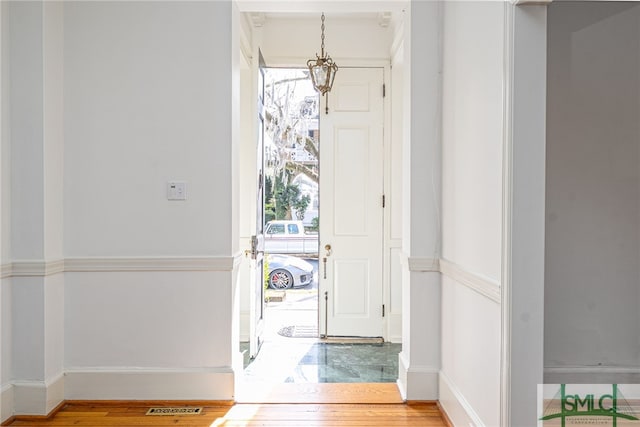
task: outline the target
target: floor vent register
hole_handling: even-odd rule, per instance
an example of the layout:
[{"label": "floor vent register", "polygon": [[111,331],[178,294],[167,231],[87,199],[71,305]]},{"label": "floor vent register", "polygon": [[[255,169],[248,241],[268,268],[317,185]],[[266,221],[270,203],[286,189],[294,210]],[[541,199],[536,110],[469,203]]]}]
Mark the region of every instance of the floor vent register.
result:
[{"label": "floor vent register", "polygon": [[166,416],[189,415],[200,415],[204,412],[202,407],[154,407],[149,409],[145,415],[150,416]]}]

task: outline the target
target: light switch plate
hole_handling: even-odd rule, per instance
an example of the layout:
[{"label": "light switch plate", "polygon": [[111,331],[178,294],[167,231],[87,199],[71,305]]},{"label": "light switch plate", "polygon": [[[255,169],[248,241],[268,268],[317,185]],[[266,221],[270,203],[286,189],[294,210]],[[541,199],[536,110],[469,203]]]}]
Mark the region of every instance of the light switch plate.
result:
[{"label": "light switch plate", "polygon": [[167,184],[167,200],[186,200],[187,196],[186,191],[187,191],[186,182],[180,181],[169,181]]}]

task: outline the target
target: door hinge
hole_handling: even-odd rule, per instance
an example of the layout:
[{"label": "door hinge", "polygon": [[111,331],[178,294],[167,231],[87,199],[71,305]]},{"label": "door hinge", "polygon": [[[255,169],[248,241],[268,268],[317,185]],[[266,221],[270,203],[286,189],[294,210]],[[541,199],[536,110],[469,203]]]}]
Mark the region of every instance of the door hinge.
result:
[{"label": "door hinge", "polygon": [[385,306],[383,303],[382,308],[382,317],[385,317]]},{"label": "door hinge", "polygon": [[382,207],[385,208],[386,206],[386,196],[384,195],[382,195]]},{"label": "door hinge", "polygon": [[386,84],[383,84],[382,93],[383,98],[386,97]]}]

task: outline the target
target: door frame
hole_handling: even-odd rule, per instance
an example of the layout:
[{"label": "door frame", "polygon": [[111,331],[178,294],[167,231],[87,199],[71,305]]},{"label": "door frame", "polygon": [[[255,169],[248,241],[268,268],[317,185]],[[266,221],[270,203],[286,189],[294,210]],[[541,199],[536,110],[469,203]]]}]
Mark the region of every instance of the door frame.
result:
[{"label": "door frame", "polygon": [[[391,143],[392,139],[391,124],[391,78],[391,66],[390,61],[375,59],[358,59],[338,58],[340,67],[349,68],[383,68],[383,82],[387,94],[383,98],[383,112],[384,116],[383,129],[383,191],[386,196],[387,205],[383,212],[383,228],[382,232],[383,244],[382,271],[383,277],[383,290],[382,294],[383,302],[386,308],[385,316],[383,320],[383,337],[385,341],[399,343],[402,338],[401,331],[393,331],[390,320],[393,316],[397,319],[396,323],[401,323],[402,313],[393,312],[391,308],[391,267],[393,263],[391,255],[392,251],[399,251],[402,247],[402,238],[391,235],[390,201],[391,187],[391,165],[388,160],[394,155],[402,155],[401,151],[398,153],[394,151]],[[308,58],[300,57],[277,58],[265,57],[265,61],[269,67],[278,68],[301,68]],[[400,259],[396,259],[397,267],[401,268]],[[398,195],[397,200],[401,202],[403,195]],[[325,112],[320,110],[320,121]],[[319,271],[320,266],[322,250],[320,250]],[[318,162],[321,166],[321,158]],[[318,298],[322,297],[319,293]]]},{"label": "door frame", "polygon": [[[544,127],[545,105],[538,105],[537,95],[527,90],[529,80],[536,82],[545,81],[545,73],[538,65],[545,63],[546,53],[536,50],[536,67],[530,67],[523,55],[514,55],[516,47],[531,44],[538,50],[540,41],[546,41],[546,8],[551,1],[535,2],[528,0],[512,0],[505,8],[510,12],[514,8],[520,10],[508,18],[512,20],[505,42],[509,42],[505,65],[508,69],[505,79],[508,101],[505,106],[505,132],[509,133],[505,141],[508,156],[504,179],[503,203],[504,207],[502,296],[501,333],[501,424],[507,426],[513,417],[527,412],[525,405],[514,406],[513,396],[530,396],[528,377],[542,377],[542,360],[536,356],[536,366],[521,366],[527,359],[528,351],[541,352],[539,340],[529,343],[511,340],[521,326],[513,322],[526,310],[535,322],[535,329],[542,334],[543,306],[528,307],[525,300],[512,292],[521,288],[522,283],[516,283],[518,289],[512,289],[516,279],[525,273],[523,265],[513,265],[512,259],[521,259],[513,253],[525,250],[530,240],[537,242],[535,238],[526,232],[526,222],[510,224],[516,218],[544,212],[544,199],[539,197],[539,189],[530,187],[544,165],[544,160],[534,165],[527,165],[518,157],[513,157],[512,146],[526,146],[532,141],[516,125],[530,123],[537,132]],[[411,105],[411,68],[418,69],[417,62],[424,61],[424,56],[435,52],[412,52],[412,37],[416,31],[411,28],[413,17],[422,24],[425,17],[412,12],[412,5],[388,1],[376,2],[363,2],[351,7],[355,12],[376,12],[387,6],[391,11],[401,7],[404,14],[404,27],[396,34],[400,44],[404,44],[403,88],[396,88],[406,108],[402,113],[407,119],[402,121],[406,149],[411,149],[412,144],[411,129],[412,118]],[[311,2],[293,6],[274,2],[250,2],[235,1],[233,6],[239,12],[249,13],[254,22],[264,19],[264,12],[321,12],[319,2]],[[423,342],[428,336],[411,346],[410,339],[412,334],[403,332],[403,347],[422,347],[426,344],[440,349],[440,341]],[[234,37],[246,40],[243,25],[248,26],[248,22],[240,23],[241,18],[233,22]],[[381,65],[388,67],[388,61],[346,61],[353,66]],[[308,58],[297,57],[275,62],[287,66],[304,64]],[[410,290],[412,271],[421,271],[406,265],[401,269],[408,277],[406,285]],[[405,259],[410,253],[409,242],[402,241],[405,264],[411,264],[411,259]],[[411,315],[403,312],[403,330],[410,328]],[[403,237],[411,238],[411,225],[403,221]],[[532,202],[536,212],[527,212],[528,205],[522,203],[523,198]],[[411,209],[410,201],[403,195],[402,202],[403,210]],[[533,290],[537,298],[544,293],[539,283]],[[538,14],[541,19],[527,20],[528,11]],[[428,18],[428,23],[438,25],[438,14]],[[537,275],[545,270],[542,264],[534,269]],[[537,250],[535,259],[544,258],[544,252]],[[389,132],[385,132],[385,142],[388,146]],[[259,26],[253,28],[254,33],[261,33]],[[340,10],[347,11],[350,6],[340,6]],[[337,57],[335,62],[342,64],[344,59]],[[385,129],[389,129],[389,122],[385,117]],[[531,97],[536,98],[533,106],[529,103]],[[402,181],[412,185],[410,177]],[[530,114],[534,115],[533,122],[527,120]],[[408,220],[409,211],[402,214]],[[516,200],[514,196],[516,192],[521,196]],[[234,320],[239,317],[236,309]],[[518,46],[512,45],[510,41],[515,41]],[[388,95],[384,102],[390,102]],[[391,110],[385,106],[385,112]]]},{"label": "door frame", "polygon": [[[405,24],[402,24],[394,34],[388,57],[375,59],[334,57],[338,65],[346,67],[383,68],[383,83],[386,89],[386,95],[383,99],[384,118],[383,143],[384,147],[383,188],[387,203],[383,216],[383,302],[386,308],[383,326],[383,336],[386,341],[399,342],[409,346],[409,336],[402,333],[407,319],[403,311],[403,302],[397,302],[398,309],[395,314],[390,300],[392,296],[391,287],[392,273],[404,277],[403,250],[403,218],[397,218],[398,224],[394,235],[390,215],[390,204],[393,200],[402,207],[402,212],[408,208],[404,193],[391,198],[392,176],[391,164],[388,160],[393,155],[403,156],[402,149],[405,143],[396,137],[396,147],[401,151],[392,153],[392,124],[404,127],[402,138],[406,140],[409,130],[407,121],[392,122],[391,106],[393,90],[391,83],[391,64],[397,54],[398,48],[404,44],[409,33],[405,28],[411,28],[406,22],[411,18],[411,8],[391,1],[388,5],[391,10],[403,11]],[[258,47],[262,46],[265,12],[300,12],[297,5],[278,6],[274,3],[266,2],[258,6],[252,3],[235,2],[240,13],[247,13],[246,19],[234,27],[243,27],[252,35],[244,40],[250,48],[243,48],[244,52],[252,52],[252,56],[246,55],[253,63]],[[299,68],[309,59],[306,51],[294,56],[281,57],[271,56],[265,51],[265,59],[269,66]],[[395,88],[398,97],[402,98],[409,83],[410,55],[405,54],[402,87]],[[370,2],[356,6],[358,12],[378,13],[381,5]],[[303,12],[321,12],[321,5],[308,4]],[[252,111],[257,107],[255,98],[251,104]],[[340,7],[339,11],[344,11],[354,6]],[[402,114],[410,114],[408,107]],[[252,72],[256,73],[256,67],[252,65]],[[245,245],[241,243],[241,249],[246,249]],[[400,293],[403,284],[399,283]],[[255,116],[254,111],[248,117]],[[403,106],[409,101],[405,99]],[[405,52],[408,48],[405,43]]]}]

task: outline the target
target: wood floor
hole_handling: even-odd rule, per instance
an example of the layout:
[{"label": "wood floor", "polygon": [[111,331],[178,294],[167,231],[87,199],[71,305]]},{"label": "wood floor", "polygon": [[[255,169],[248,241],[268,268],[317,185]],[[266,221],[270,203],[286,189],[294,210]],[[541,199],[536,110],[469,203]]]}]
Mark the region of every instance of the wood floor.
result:
[{"label": "wood floor", "polygon": [[[300,391],[293,403],[256,403],[194,402],[183,403],[171,402],[96,401],[92,402],[73,401],[66,402],[54,416],[48,419],[39,419],[32,417],[20,417],[5,425],[18,426],[159,426],[224,427],[385,427],[403,426],[424,427],[447,427],[435,402],[402,403],[383,386],[371,384],[348,387],[344,385],[315,385],[304,390],[309,394],[307,403],[301,403]],[[145,415],[150,407],[203,407],[202,415],[150,416]],[[287,395],[282,395],[281,400],[287,399]],[[284,392],[293,392],[295,388],[291,389]],[[368,390],[370,399],[365,397]],[[387,403],[383,396],[388,396]]]},{"label": "wood floor", "polygon": [[269,384],[241,383],[236,390],[236,402],[241,403],[313,403],[328,404],[335,403],[376,404],[383,403],[387,404],[402,403],[402,398],[395,383],[295,383]]}]

